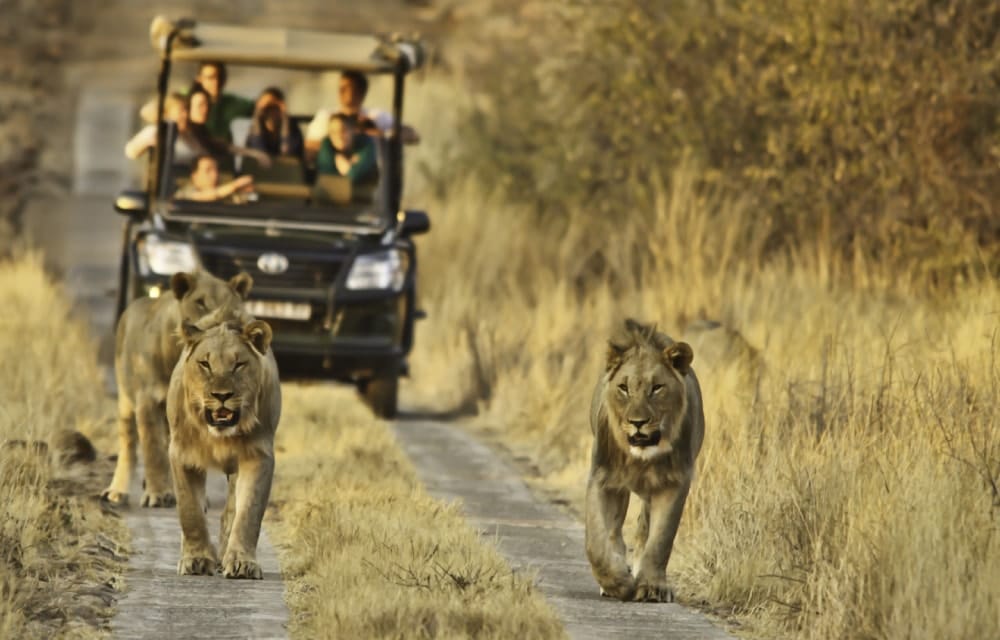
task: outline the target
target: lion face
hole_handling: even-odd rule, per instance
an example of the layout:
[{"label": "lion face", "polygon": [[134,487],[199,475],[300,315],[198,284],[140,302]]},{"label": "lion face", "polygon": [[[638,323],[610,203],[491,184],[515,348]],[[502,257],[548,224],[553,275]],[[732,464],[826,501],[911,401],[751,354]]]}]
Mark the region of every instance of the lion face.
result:
[{"label": "lion face", "polygon": [[648,341],[638,341],[625,345],[611,344],[607,363],[608,381],[606,399],[613,436],[620,447],[634,457],[648,460],[671,451],[681,431],[681,424],[687,410],[687,391],[684,378],[694,356],[689,344],[674,342],[665,336],[651,336]]},{"label": "lion face", "polygon": [[242,307],[242,302],[247,298],[252,286],[252,277],[244,271],[232,277],[228,282],[217,278],[206,272],[196,272],[192,273],[178,272],[171,277],[170,287],[179,304],[182,323],[193,323],[211,313],[223,310],[223,316],[230,316]]},{"label": "lion face", "polygon": [[261,386],[263,361],[269,348],[272,335],[271,327],[263,321],[253,320],[241,328],[225,323],[203,330],[190,323],[184,325],[183,331],[189,350],[183,365],[186,399],[191,414],[202,422],[211,435],[217,437],[230,437],[251,432],[258,424],[258,392]]}]

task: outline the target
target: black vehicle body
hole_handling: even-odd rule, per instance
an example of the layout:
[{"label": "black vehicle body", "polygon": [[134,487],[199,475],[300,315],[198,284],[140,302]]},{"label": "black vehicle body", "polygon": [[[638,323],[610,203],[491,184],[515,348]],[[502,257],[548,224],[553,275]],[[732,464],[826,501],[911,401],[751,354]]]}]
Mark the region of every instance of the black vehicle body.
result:
[{"label": "black vehicle body", "polygon": [[[401,124],[404,76],[420,64],[419,46],[407,41],[197,24],[189,20],[170,22],[157,18],[152,31],[161,54],[157,151],[151,156],[146,190],[122,192],[114,207],[128,217],[124,227],[118,307],[119,315],[131,299],[162,293],[177,265],[192,264],[225,279],[243,270],[253,275],[254,285],[247,303],[250,312],[273,326],[272,347],[283,379],[327,379],[356,384],[376,414],[389,418],[395,414],[398,377],[408,373],[407,357],[413,346],[415,321],[423,314],[416,309],[417,256],[412,236],[430,228],[424,211],[401,211],[402,173]],[[310,70],[358,70],[368,73],[386,73],[394,75],[394,134],[376,140],[381,178],[370,199],[321,207],[310,197],[265,197],[249,206],[172,199],[175,177],[182,168],[173,164],[174,125],[163,120],[163,103],[174,59],[193,61],[206,60]],[[278,32],[264,42],[283,42],[283,49],[254,46],[263,32]],[[323,43],[342,45],[335,55],[326,54]],[[366,50],[346,56],[344,42]]]}]

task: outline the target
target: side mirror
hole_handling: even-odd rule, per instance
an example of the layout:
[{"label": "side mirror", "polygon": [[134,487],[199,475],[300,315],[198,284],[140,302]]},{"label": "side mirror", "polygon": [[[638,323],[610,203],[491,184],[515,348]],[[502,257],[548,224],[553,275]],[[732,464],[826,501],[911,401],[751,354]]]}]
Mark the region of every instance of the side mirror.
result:
[{"label": "side mirror", "polygon": [[114,207],[116,211],[135,219],[140,219],[144,217],[148,211],[149,204],[147,195],[144,191],[130,190],[124,190],[119,194],[114,203]]},{"label": "side mirror", "polygon": [[430,222],[429,217],[425,211],[415,210],[407,210],[401,213],[400,235],[414,235],[427,232],[430,228]]}]

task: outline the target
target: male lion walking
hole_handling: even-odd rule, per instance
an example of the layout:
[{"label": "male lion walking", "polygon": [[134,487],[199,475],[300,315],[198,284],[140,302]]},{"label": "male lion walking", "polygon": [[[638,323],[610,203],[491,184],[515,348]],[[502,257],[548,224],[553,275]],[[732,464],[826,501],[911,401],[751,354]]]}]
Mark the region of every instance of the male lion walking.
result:
[{"label": "male lion walking", "polygon": [[[666,582],[666,569],[693,475],[694,465],[704,436],[704,419],[700,387],[691,365],[693,354],[690,347],[629,318],[610,342],[604,371],[596,387],[591,406],[591,426],[594,438],[586,501],[586,553],[603,594],[623,600],[671,602],[674,594]],[[636,493],[643,502],[632,569],[627,562],[622,530],[631,493]]]}]

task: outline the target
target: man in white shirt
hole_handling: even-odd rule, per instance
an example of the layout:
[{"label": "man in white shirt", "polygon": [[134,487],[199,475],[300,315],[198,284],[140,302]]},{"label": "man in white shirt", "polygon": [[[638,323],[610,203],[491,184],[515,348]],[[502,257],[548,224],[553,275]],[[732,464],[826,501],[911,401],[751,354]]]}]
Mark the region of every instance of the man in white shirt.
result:
[{"label": "man in white shirt", "polygon": [[[354,117],[358,123],[361,130],[369,135],[385,137],[391,135],[394,123],[392,114],[384,110],[362,107],[363,102],[368,90],[368,81],[363,73],[352,71],[345,71],[340,76],[338,90],[340,106],[339,110],[320,109],[309,124],[305,134],[305,148],[308,157],[315,157],[323,140],[327,135],[330,118],[334,113],[342,113]],[[404,124],[401,128],[401,137],[404,144],[414,144],[419,142],[419,134],[412,128]]]}]

